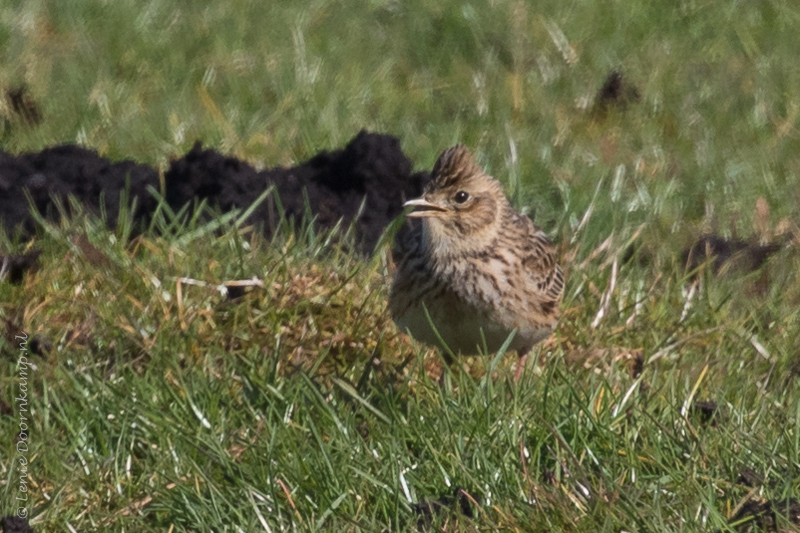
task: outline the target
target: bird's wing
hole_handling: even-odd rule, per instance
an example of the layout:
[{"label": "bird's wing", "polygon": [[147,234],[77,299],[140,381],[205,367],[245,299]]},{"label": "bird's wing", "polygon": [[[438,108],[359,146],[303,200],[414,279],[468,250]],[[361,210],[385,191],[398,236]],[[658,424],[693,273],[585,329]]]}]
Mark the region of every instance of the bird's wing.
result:
[{"label": "bird's wing", "polygon": [[533,283],[534,290],[541,299],[542,310],[546,313],[555,312],[563,296],[564,288],[564,277],[561,267],[557,264],[555,247],[549,240],[542,230],[535,226],[531,220],[526,215],[519,215],[515,222],[522,229],[525,236],[522,248],[522,264]]}]

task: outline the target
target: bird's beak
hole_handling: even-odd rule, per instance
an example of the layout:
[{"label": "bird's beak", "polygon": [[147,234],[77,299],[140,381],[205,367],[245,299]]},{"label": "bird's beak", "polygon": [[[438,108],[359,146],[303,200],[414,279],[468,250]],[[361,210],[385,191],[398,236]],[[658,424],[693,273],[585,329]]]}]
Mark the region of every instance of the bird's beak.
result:
[{"label": "bird's beak", "polygon": [[428,201],[423,198],[419,198],[417,199],[409,200],[403,204],[403,207],[413,207],[415,210],[407,214],[407,217],[414,218],[422,218],[436,215],[447,210],[446,208]]}]

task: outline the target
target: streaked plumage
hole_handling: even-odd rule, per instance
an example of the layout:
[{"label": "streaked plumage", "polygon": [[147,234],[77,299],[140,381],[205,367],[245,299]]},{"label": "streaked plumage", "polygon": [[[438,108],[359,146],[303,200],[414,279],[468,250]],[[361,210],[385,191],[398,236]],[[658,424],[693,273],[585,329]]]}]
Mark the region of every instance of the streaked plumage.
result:
[{"label": "streaked plumage", "polygon": [[432,321],[445,345],[456,354],[475,354],[485,345],[489,352],[497,351],[513,330],[517,330],[509,349],[517,351],[522,359],[517,372],[518,379],[527,354],[533,346],[550,335],[558,319],[564,284],[563,272],[556,261],[554,248],[545,235],[529,218],[516,212],[508,201],[499,182],[483,172],[464,145],[458,145],[445,151],[435,165],[432,178],[421,198],[404,204],[417,208],[407,216],[420,221],[406,224],[398,234],[392,253],[396,269],[389,302],[389,308],[397,325],[419,341],[444,348],[430,325]]}]

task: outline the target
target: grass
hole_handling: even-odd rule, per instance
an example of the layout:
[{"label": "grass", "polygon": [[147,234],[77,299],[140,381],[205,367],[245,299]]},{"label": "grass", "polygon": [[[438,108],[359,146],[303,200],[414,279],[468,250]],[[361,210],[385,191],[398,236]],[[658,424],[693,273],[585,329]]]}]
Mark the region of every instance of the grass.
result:
[{"label": "grass", "polygon": [[[445,531],[721,531],[753,529],[753,520],[735,527],[728,523],[747,503],[798,498],[800,396],[796,389],[800,289],[795,247],[786,247],[758,273],[730,272],[717,278],[704,268],[695,290],[678,262],[680,251],[704,231],[765,241],[798,222],[798,128],[797,11],[787,2],[647,2],[536,3],[370,2],[357,7],[326,2],[198,3],[160,2],[9,2],[0,7],[0,79],[6,89],[24,86],[41,111],[41,124],[27,125],[5,101],[0,105],[0,140],[5,151],[18,152],[64,142],[80,142],[113,159],[131,158],[163,168],[198,140],[261,166],[296,163],[321,149],[339,148],[361,128],[396,134],[418,168],[430,168],[439,151],[459,140],[476,150],[482,163],[559,243],[569,270],[563,322],[518,386],[509,382],[514,356],[473,358],[444,369],[437,355],[398,333],[385,310],[388,277],[384,249],[369,260],[347,255],[333,240],[305,225],[266,241],[255,231],[220,217],[213,227],[165,211],[146,234],[132,240],[124,228],[112,233],[93,217],[76,215],[58,225],[42,224],[32,244],[2,236],[3,250],[43,249],[41,270],[18,286],[0,284],[0,314],[9,332],[20,330],[52,345],[47,353],[30,357],[29,518],[37,530],[400,531],[416,528],[415,505],[463,488],[480,501],[472,520],[452,511],[434,519]],[[7,409],[0,419],[0,499],[5,514],[17,508],[18,345],[1,339],[0,384]],[[618,67],[642,95],[639,101],[599,117],[591,103],[605,76]],[[216,287],[227,281],[254,278],[264,283],[237,300],[227,300]],[[108,259],[93,263],[75,240],[80,236]],[[754,489],[738,480],[745,467],[765,478]],[[694,407],[698,400],[714,400],[719,407],[710,419]]]}]

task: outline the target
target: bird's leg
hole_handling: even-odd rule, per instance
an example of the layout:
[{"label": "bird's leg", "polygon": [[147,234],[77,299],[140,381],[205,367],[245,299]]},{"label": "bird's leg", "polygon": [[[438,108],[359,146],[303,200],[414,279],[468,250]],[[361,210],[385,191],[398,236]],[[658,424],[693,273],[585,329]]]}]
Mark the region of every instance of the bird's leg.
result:
[{"label": "bird's leg", "polygon": [[528,355],[532,348],[523,348],[518,351],[519,358],[518,365],[516,370],[514,379],[515,383],[519,382],[526,364]]}]

